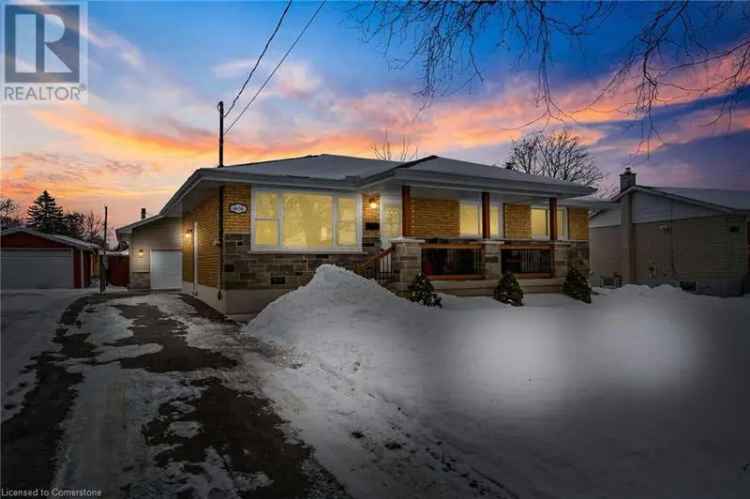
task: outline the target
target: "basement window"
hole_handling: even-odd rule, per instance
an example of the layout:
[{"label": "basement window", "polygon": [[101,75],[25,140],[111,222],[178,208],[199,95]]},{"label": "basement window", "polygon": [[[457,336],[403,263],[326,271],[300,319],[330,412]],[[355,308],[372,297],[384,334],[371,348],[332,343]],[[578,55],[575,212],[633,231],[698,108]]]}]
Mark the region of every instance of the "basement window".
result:
[{"label": "basement window", "polygon": [[290,190],[256,189],[253,192],[252,226],[254,251],[315,252],[361,251],[361,199],[355,194]]}]

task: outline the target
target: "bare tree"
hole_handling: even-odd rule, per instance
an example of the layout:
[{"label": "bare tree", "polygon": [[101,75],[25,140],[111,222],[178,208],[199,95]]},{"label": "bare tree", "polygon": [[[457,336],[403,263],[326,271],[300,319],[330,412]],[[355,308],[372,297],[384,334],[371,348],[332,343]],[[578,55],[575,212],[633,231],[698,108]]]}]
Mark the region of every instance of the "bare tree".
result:
[{"label": "bare tree", "polygon": [[382,143],[374,143],[371,148],[375,157],[382,160],[397,161],[410,161],[416,159],[418,156],[418,146],[412,146],[407,136],[401,136],[400,150],[394,153],[387,129],[384,133],[384,139]]},{"label": "bare tree", "polygon": [[506,168],[524,172],[529,174],[546,176],[591,187],[595,187],[604,177],[602,173],[595,164],[587,147],[580,142],[580,138],[571,134],[566,130],[549,135],[538,133],[530,134],[518,141],[514,141],[510,156],[505,164]]},{"label": "bare tree", "polygon": [[0,229],[15,227],[22,225],[22,221],[19,215],[19,206],[15,201],[9,198],[0,198]]},{"label": "bare tree", "polygon": [[[617,10],[630,8],[617,2],[548,2],[541,0],[514,2],[477,1],[463,2],[410,0],[403,2],[375,2],[354,10],[366,41],[382,40],[386,54],[392,54],[397,46],[409,44],[407,56],[390,60],[398,68],[417,60],[421,65],[421,89],[417,92],[429,102],[434,97],[456,91],[474,80],[483,80],[484,76],[475,54],[480,39],[493,41],[497,47],[507,49],[519,65],[528,64],[536,68],[536,98],[541,112],[528,123],[518,124],[519,128],[543,120],[574,121],[576,112],[605,103],[607,98],[617,92],[626,92],[631,99],[620,110],[640,120],[649,138],[654,133],[653,112],[656,106],[686,98],[707,95],[720,96],[723,101],[718,118],[732,110],[750,83],[750,2],[700,2],[676,1],[651,4],[640,29],[621,49],[624,56],[610,78],[591,102],[578,109],[563,109],[555,99],[550,76],[554,48],[558,46],[585,46],[588,38],[598,30],[619,29],[611,15]],[[720,44],[717,34],[740,32],[732,44]],[[685,84],[685,74],[702,75],[691,79],[695,84]]]},{"label": "bare tree", "polygon": [[83,238],[87,241],[99,244],[103,244],[103,220],[91,210],[83,216]]}]

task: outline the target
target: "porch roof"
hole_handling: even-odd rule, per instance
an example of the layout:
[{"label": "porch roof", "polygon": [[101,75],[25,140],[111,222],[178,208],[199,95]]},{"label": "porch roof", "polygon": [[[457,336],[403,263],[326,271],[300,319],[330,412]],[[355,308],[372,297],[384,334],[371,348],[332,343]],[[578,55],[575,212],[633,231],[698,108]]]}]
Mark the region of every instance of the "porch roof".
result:
[{"label": "porch roof", "polygon": [[593,193],[594,189],[556,179],[517,172],[500,167],[434,156],[430,156],[413,161],[403,162],[323,154],[318,155],[235,165],[218,168],[203,168],[195,171],[165,205],[159,214],[166,215],[179,206],[183,198],[201,183],[224,183],[231,182],[357,191],[373,188],[386,182],[395,182],[404,184],[415,183],[426,186],[482,191],[493,191],[564,198],[583,196]]}]

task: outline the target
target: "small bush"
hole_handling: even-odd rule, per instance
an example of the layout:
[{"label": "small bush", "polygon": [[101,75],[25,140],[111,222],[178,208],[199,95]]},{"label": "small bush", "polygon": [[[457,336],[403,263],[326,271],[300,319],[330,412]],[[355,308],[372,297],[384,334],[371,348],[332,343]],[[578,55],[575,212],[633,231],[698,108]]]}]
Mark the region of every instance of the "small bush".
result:
[{"label": "small bush", "polygon": [[586,278],[580,270],[573,265],[569,270],[562,288],[563,293],[575,299],[587,303],[591,303],[591,296],[592,290]]},{"label": "small bush", "polygon": [[412,301],[419,303],[425,306],[433,306],[442,307],[441,298],[434,292],[434,288],[428,278],[420,272],[408,289],[407,298]]},{"label": "small bush", "polygon": [[523,292],[517,280],[513,274],[509,271],[504,273],[497,286],[494,293],[495,299],[503,303],[510,304],[514,306],[523,306]]}]

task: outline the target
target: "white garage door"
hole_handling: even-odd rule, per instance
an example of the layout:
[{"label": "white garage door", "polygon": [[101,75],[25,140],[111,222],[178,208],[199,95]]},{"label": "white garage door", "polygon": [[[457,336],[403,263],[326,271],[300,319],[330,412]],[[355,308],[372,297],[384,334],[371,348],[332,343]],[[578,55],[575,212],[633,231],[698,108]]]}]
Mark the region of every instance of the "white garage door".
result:
[{"label": "white garage door", "polygon": [[181,270],[182,258],[181,251],[177,250],[151,250],[150,265],[151,289],[180,289],[182,284],[182,268]]},{"label": "white garage door", "polygon": [[1,261],[1,283],[3,289],[74,288],[74,275],[73,254],[72,250],[3,250],[0,255]]}]

